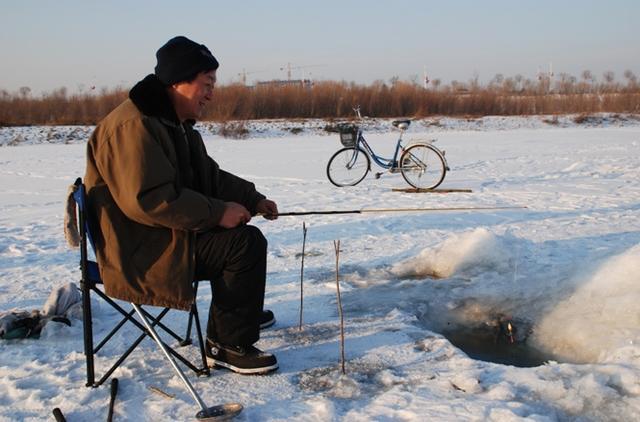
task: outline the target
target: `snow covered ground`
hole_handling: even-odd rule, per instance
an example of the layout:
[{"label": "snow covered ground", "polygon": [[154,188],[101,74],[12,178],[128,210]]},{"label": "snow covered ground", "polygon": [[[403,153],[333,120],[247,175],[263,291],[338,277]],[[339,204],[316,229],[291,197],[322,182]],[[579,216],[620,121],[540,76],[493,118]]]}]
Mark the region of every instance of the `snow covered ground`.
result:
[{"label": "snow covered ground", "polygon": [[[411,135],[428,132],[457,131],[474,131],[554,128],[589,127],[637,127],[640,123],[640,114],[597,113],[589,115],[575,114],[571,115],[503,116],[492,116],[461,118],[457,117],[437,116],[415,119],[408,130]],[[245,130],[240,135],[244,138],[264,138],[287,137],[293,134],[306,135],[326,135],[328,130],[339,121],[346,120],[322,119],[297,119],[291,120],[273,119],[264,120],[230,121],[225,123],[213,122],[199,122],[196,126],[203,136],[216,135],[222,132],[223,127]],[[37,144],[67,144],[84,143],[93,130],[94,126],[18,126],[16,127],[0,127],[0,146],[32,145]],[[366,129],[367,133],[387,133],[394,119],[365,117],[365,121],[358,121],[359,125]]]},{"label": "snow covered ground", "polygon": [[[441,187],[473,189],[473,193],[421,194],[394,192],[392,188],[406,186],[400,175],[369,176],[354,188],[335,188],[325,178],[325,162],[339,146],[337,138],[310,131],[294,136],[271,130],[246,140],[230,140],[207,134],[207,148],[223,167],[254,181],[261,191],[278,202],[281,211],[376,208],[527,206],[511,210],[283,217],[274,222],[254,218],[269,240],[267,306],[276,313],[277,325],[264,332],[258,346],[277,354],[280,370],[269,376],[243,376],[216,369],[209,378],[189,377],[208,405],[237,401],[246,406],[238,421],[483,420],[503,421],[608,420],[640,420],[640,123],[631,120],[621,125],[542,124],[539,117],[524,125],[508,118],[496,118],[482,127],[418,125],[408,138],[438,137],[437,145],[446,150],[451,169]],[[53,288],[78,279],[77,252],[67,247],[61,230],[66,187],[84,173],[84,144],[78,140],[67,144],[62,137],[41,145],[37,133],[56,133],[49,128],[22,129],[22,141],[0,148],[0,310],[41,308]],[[81,324],[75,319],[71,327],[51,322],[38,340],[0,340],[0,420],[44,420],[51,417],[51,409],[59,406],[70,422],[106,418],[109,387],[86,389]],[[148,339],[115,374],[121,381],[114,420],[192,420],[198,408]],[[492,329],[500,318],[510,318],[519,330],[513,347],[534,351],[548,363],[525,368],[472,359],[443,336],[469,338]],[[341,240],[340,273],[345,322],[346,376],[341,376],[333,240]],[[300,294],[300,258],[303,220],[308,228],[305,263],[303,329],[298,329]],[[379,129],[367,137],[378,151],[391,153],[396,134]],[[118,316],[96,302],[96,330],[103,333]],[[204,316],[210,299],[210,289],[202,287],[197,301]],[[167,318],[176,326],[184,326],[187,313],[177,312]],[[108,349],[102,355],[107,362],[115,361],[118,350]],[[148,389],[154,386],[176,397],[169,399]]]}]

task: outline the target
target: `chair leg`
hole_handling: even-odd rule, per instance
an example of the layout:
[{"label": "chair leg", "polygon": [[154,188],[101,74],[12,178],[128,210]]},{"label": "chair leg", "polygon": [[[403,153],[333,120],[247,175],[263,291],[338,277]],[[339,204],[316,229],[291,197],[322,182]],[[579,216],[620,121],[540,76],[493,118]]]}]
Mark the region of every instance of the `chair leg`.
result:
[{"label": "chair leg", "polygon": [[195,303],[193,305],[194,309],[193,309],[197,335],[203,366],[202,375],[210,376],[210,372],[206,358],[206,354],[202,332],[197,307]]},{"label": "chair leg", "polygon": [[206,419],[209,417],[218,417],[223,416],[225,412],[232,410],[236,413],[240,412],[243,407],[239,404],[221,405],[219,406],[207,407],[188,379],[167,350],[156,332],[143,313],[138,305],[131,303],[134,309],[141,319],[144,325],[159,347],[166,358],[174,369],[185,385],[187,389],[201,409],[196,415],[196,419]]},{"label": "chair leg", "polygon": [[194,302],[192,306],[190,311],[188,320],[187,329],[184,339],[179,345],[184,346],[192,344],[191,335],[192,323],[194,319],[194,315],[197,319],[197,307],[196,303],[197,299],[197,294],[199,283],[199,281],[194,281]]},{"label": "chair leg", "polygon": [[94,353],[93,343],[92,318],[90,296],[90,286],[86,279],[81,280],[82,303],[83,315],[83,327],[84,347],[84,351],[86,359],[87,373],[87,381],[86,386],[91,387],[95,386],[95,376]]},{"label": "chair leg", "polygon": [[193,308],[197,305],[193,304],[189,314],[188,322],[187,326],[187,330],[185,334],[184,339],[180,342],[180,346],[184,346],[191,345],[192,343],[191,334],[191,330],[192,324],[194,317],[194,312]]}]

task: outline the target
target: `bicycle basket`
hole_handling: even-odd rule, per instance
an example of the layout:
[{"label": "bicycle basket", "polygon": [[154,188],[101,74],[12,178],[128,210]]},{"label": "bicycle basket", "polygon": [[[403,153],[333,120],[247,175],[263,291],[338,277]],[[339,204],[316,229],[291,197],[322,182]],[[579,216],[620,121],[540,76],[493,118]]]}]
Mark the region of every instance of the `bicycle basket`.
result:
[{"label": "bicycle basket", "polygon": [[359,128],[354,125],[342,125],[337,127],[340,135],[340,140],[343,146],[348,147],[353,147],[356,145],[358,134]]}]

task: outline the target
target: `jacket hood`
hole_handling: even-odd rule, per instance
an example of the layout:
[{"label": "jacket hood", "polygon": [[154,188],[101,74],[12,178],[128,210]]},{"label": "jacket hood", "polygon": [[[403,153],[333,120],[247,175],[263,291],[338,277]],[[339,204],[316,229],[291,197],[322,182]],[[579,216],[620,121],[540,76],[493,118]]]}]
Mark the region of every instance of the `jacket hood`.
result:
[{"label": "jacket hood", "polygon": [[150,74],[137,83],[129,92],[129,98],[144,115],[161,118],[172,122],[178,125],[181,124],[179,120],[169,96],[166,90],[166,86],[161,82],[155,74]]}]

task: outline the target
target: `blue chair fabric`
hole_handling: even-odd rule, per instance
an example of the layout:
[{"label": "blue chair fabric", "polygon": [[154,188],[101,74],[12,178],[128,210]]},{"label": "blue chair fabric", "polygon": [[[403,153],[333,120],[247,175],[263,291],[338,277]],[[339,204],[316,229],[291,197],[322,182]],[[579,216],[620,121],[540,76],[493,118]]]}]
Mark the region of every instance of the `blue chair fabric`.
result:
[{"label": "blue chair fabric", "polygon": [[[98,228],[93,224],[87,204],[86,191],[82,179],[78,178],[75,182],[76,187],[73,196],[77,206],[78,226],[80,234],[80,263],[81,275],[80,288],[82,292],[83,322],[84,352],[86,357],[87,387],[97,387],[103,384],[136,348],[144,339],[151,336],[149,332],[141,322],[134,318],[135,309],[127,310],[103,292],[98,262],[89,259],[89,246],[95,252],[94,234]],[[209,376],[210,372],[206,360],[204,343],[195,300],[189,313],[187,332],[184,337],[179,336],[161,321],[171,309],[165,307],[157,315],[153,315],[137,304],[154,329],[159,328],[169,336],[177,340],[180,346],[191,344],[191,325],[195,321],[196,333],[202,362],[195,365],[163,341],[162,343],[170,354],[200,376]],[[96,381],[96,355],[113,337],[127,323],[138,328],[142,332],[113,365],[107,369],[100,378]],[[104,338],[95,345],[94,341],[91,299],[92,293],[99,297],[121,314],[122,318]],[[196,295],[198,283],[196,281],[194,288]]]}]

